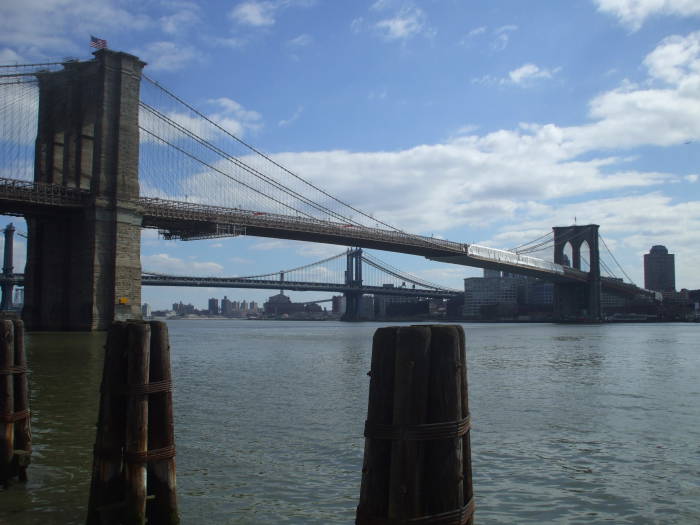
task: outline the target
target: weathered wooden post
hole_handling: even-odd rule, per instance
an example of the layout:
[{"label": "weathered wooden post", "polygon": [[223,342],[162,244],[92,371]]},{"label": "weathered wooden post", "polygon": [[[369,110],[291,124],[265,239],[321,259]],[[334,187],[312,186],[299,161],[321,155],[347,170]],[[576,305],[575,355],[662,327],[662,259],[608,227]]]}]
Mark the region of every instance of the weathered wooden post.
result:
[{"label": "weathered wooden post", "polygon": [[0,422],[1,426],[0,443],[0,482],[4,487],[8,486],[11,479],[16,476],[22,482],[27,481],[26,469],[29,463],[31,451],[31,437],[26,356],[24,346],[24,330],[22,320],[0,320]]},{"label": "weathered wooden post", "polygon": [[14,435],[14,472],[22,483],[27,481],[27,468],[30,462],[31,450],[31,423],[29,409],[29,386],[27,374],[27,361],[24,342],[24,325],[22,320],[13,320],[14,336],[14,417],[15,422]]},{"label": "weathered wooden post", "polygon": [[149,494],[154,496],[154,503],[148,507],[148,522],[175,525],[179,523],[176,492],[176,478],[174,430],[170,349],[167,325],[163,322],[150,321],[151,331],[150,352],[151,350],[149,381],[153,392],[150,397],[148,436],[151,460],[148,469]]},{"label": "weathered wooden post", "polygon": [[430,326],[392,327],[379,329],[374,335],[368,413],[365,429],[365,451],[360,498],[356,521],[358,525],[407,523],[416,524],[472,524],[474,508],[471,477],[471,460],[469,438],[470,421],[468,404],[464,334],[460,326],[437,325]]},{"label": "weathered wooden post", "polygon": [[91,486],[87,520],[87,525],[99,525],[103,523],[117,523],[116,517],[124,500],[124,483],[122,465],[125,431],[126,413],[122,389],[126,384],[126,366],[125,353],[127,345],[127,324],[123,322],[114,322],[109,331],[105,347],[105,355],[94,454]]},{"label": "weathered wooden post", "polygon": [[145,323],[131,323],[127,324],[127,389],[126,433],[125,444],[126,495],[125,524],[143,525],[146,521],[147,473],[146,456],[148,452],[148,398],[146,389],[149,377],[150,349],[150,326]]},{"label": "weathered wooden post", "polygon": [[128,321],[114,323],[108,333],[93,468],[93,474],[87,520],[88,525],[119,523],[141,525],[147,522],[168,525],[179,524],[175,486],[175,451],[172,409],[172,387],[167,326],[161,322]]},{"label": "weathered wooden post", "polygon": [[13,381],[14,367],[14,327],[11,320],[0,320],[0,417],[2,421],[2,431],[0,435],[0,482],[7,488],[11,477],[12,462],[14,455],[14,389]]}]

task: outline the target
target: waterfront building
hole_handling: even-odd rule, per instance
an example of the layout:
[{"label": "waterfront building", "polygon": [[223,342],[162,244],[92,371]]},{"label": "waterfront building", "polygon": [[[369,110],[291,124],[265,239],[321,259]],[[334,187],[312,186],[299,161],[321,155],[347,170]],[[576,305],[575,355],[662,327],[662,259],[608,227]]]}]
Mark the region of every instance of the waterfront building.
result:
[{"label": "waterfront building", "polygon": [[675,258],[674,254],[669,254],[667,248],[662,245],[653,245],[649,253],[644,255],[644,287],[649,290],[664,292],[668,292],[675,291]]},{"label": "waterfront building", "polygon": [[339,295],[332,297],[332,313],[336,315],[343,315],[346,311],[346,301],[345,296]]},{"label": "waterfront building", "polygon": [[496,277],[488,277],[486,278],[466,278],[464,282],[465,292],[463,314],[466,318],[475,319],[487,317],[512,317],[517,311],[518,286],[520,279]]},{"label": "waterfront building", "polygon": [[150,319],[152,315],[152,311],[151,306],[147,303],[143,303],[141,307],[141,309],[142,315],[144,319]]},{"label": "waterfront building", "polygon": [[280,292],[279,294],[269,297],[268,301],[264,304],[264,310],[266,314],[277,316],[287,314],[287,315],[302,312],[306,309],[304,303],[293,303],[289,297]]},{"label": "waterfront building", "polygon": [[211,315],[217,315],[220,313],[219,308],[219,303],[218,299],[214,298],[210,298],[208,301],[208,313]]},{"label": "waterfront building", "polygon": [[221,314],[225,316],[231,316],[233,313],[233,305],[231,301],[226,297],[225,295],[221,302]]}]

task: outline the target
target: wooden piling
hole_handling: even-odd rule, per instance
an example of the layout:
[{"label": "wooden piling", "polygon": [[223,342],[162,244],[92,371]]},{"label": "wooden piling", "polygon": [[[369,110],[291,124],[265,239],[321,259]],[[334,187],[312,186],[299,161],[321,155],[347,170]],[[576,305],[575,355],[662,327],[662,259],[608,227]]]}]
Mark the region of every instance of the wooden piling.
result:
[{"label": "wooden piling", "polygon": [[0,443],[0,482],[6,488],[9,484],[12,473],[12,463],[14,455],[14,386],[13,382],[15,356],[14,345],[14,327],[11,320],[0,320],[0,422],[1,426]]},{"label": "wooden piling", "polygon": [[149,379],[150,385],[160,390],[150,395],[148,438],[150,453],[153,457],[148,466],[148,482],[149,494],[154,495],[154,502],[148,506],[148,522],[166,525],[179,525],[179,517],[177,508],[175,450],[170,349],[167,325],[160,321],[149,322],[151,329],[151,339],[150,348],[151,354]]},{"label": "wooden piling", "polygon": [[472,523],[474,510],[472,488],[469,437],[470,424],[467,391],[465,347],[463,329],[458,326],[439,325],[384,328],[376,331],[373,343],[372,363],[362,480],[356,523],[360,525],[399,523],[461,525]]},{"label": "wooden piling", "polygon": [[179,524],[175,486],[175,452],[172,407],[172,387],[167,326],[160,322],[129,321],[125,323],[114,323],[110,329],[107,341],[93,467],[93,474],[87,520],[88,525],[118,524],[141,525],[147,522],[168,525]]},{"label": "wooden piling", "polygon": [[123,504],[124,498],[124,483],[122,466],[126,412],[123,393],[123,389],[126,384],[126,372],[127,322],[114,322],[109,331],[105,347],[105,353],[99,410],[93,460],[92,478],[86,524],[91,525],[99,525],[105,523],[117,523],[118,512],[112,509]]},{"label": "wooden piling", "polygon": [[14,436],[14,470],[13,475],[17,475],[21,482],[27,482],[27,469],[31,454],[31,422],[29,412],[29,384],[27,374],[27,361],[24,340],[24,325],[22,320],[13,320],[14,334],[14,366],[15,370],[14,379],[14,417],[15,421]]}]

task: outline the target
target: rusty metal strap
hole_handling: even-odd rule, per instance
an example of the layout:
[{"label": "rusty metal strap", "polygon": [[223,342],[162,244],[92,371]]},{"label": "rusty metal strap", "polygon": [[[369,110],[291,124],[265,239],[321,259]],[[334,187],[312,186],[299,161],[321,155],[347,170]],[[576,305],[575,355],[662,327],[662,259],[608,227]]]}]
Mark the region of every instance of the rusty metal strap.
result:
[{"label": "rusty metal strap", "polygon": [[169,446],[167,447],[141,452],[131,452],[127,451],[124,458],[127,463],[137,463],[150,462],[168,459],[175,457],[176,453],[175,446]]},{"label": "rusty metal strap", "polygon": [[457,421],[453,421],[415,425],[401,425],[379,424],[366,421],[365,425],[364,434],[365,438],[392,440],[402,440],[419,441],[458,438],[466,434],[471,427],[471,421],[469,415],[467,417]]},{"label": "rusty metal strap", "polygon": [[172,380],[164,380],[145,384],[114,385],[110,384],[101,386],[101,392],[120,395],[143,395],[160,393],[172,391]]},{"label": "rusty metal strap", "polygon": [[475,509],[474,499],[473,498],[464,506],[454,510],[442,513],[413,518],[401,519],[386,518],[370,516],[358,507],[356,523],[363,525],[466,525],[473,516]]},{"label": "rusty metal strap", "polygon": [[165,380],[144,384],[130,384],[126,386],[126,394],[137,395],[152,394],[172,391],[172,380]]},{"label": "rusty metal strap", "polygon": [[0,375],[16,375],[25,374],[28,370],[26,366],[14,366],[4,369],[0,369]]},{"label": "rusty metal strap", "polygon": [[4,422],[10,423],[26,419],[30,417],[30,411],[27,409],[12,413],[0,415],[0,420]]}]

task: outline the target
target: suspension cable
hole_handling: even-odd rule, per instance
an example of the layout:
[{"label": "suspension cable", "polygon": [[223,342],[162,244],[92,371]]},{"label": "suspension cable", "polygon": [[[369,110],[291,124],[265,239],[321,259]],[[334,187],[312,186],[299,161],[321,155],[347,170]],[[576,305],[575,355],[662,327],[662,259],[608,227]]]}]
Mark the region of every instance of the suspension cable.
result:
[{"label": "suspension cable", "polygon": [[403,231],[364,212],[339,199],[322,189],[316,186],[305,179],[297,175],[287,168],[277,162],[270,157],[230,132],[215,122],[153,79],[142,73],[142,77],[160,89],[172,98],[189,109],[228,136],[265,159],[288,174],[336,202],[346,207],[360,215],[399,233],[404,233]]}]

